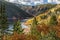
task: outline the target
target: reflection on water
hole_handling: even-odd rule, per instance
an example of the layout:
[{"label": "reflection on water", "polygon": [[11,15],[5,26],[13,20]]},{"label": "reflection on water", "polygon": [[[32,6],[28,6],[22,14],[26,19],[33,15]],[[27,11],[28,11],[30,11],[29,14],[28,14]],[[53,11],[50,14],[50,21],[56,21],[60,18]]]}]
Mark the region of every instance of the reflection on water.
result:
[{"label": "reflection on water", "polygon": [[[27,19],[23,20],[22,19],[21,24],[22,28],[28,28],[28,26],[24,25],[24,23]],[[9,30],[13,30],[13,24],[9,24]]]},{"label": "reflection on water", "polygon": [[[9,29],[13,30],[13,24],[9,24]],[[27,28],[26,24],[25,26],[24,24],[25,23],[21,23],[22,28]]]}]

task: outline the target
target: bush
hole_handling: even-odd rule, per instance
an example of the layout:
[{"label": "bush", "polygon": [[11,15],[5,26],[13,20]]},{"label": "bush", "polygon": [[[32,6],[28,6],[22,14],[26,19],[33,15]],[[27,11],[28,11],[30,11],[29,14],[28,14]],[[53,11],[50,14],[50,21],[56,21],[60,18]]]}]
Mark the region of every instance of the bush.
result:
[{"label": "bush", "polygon": [[57,25],[58,22],[55,14],[52,14],[50,20],[49,24],[52,25]]},{"label": "bush", "polygon": [[46,15],[42,16],[40,16],[42,20],[43,19],[47,19],[49,17]]}]

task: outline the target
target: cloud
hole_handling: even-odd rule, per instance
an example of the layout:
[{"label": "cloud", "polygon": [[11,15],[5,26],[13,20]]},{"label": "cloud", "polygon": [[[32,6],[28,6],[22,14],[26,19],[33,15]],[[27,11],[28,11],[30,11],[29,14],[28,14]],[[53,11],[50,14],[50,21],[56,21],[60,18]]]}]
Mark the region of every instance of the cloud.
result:
[{"label": "cloud", "polygon": [[6,1],[13,2],[15,0],[4,0]]},{"label": "cloud", "polygon": [[56,0],[56,3],[59,4],[60,4],[60,0]]},{"label": "cloud", "polygon": [[[19,0],[18,1],[18,2],[16,1],[18,0],[9,0],[9,1],[9,2],[15,3],[15,2],[18,4],[19,1],[19,4],[28,5],[32,5],[43,4],[43,0],[29,0],[31,1],[25,0],[26,1],[22,0],[21,1]],[[6,0],[7,2],[8,0]]]}]

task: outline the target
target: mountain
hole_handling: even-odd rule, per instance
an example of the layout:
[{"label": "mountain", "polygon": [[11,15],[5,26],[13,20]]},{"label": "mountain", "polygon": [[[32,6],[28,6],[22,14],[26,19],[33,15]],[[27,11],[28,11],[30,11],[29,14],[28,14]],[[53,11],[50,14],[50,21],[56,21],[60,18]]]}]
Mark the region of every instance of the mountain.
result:
[{"label": "mountain", "polygon": [[8,16],[10,22],[11,21],[12,21],[13,16],[14,17],[18,18],[18,16],[21,20],[24,19],[28,19],[33,17],[34,14],[35,16],[41,14],[43,12],[44,12],[49,9],[55,6],[56,5],[50,5],[52,4],[48,5],[49,4],[44,5],[46,4],[42,5],[32,6],[30,6],[26,5],[28,6],[24,5],[20,5],[8,2],[1,2],[0,0],[0,6],[1,4],[1,3],[5,3],[6,8],[6,12]]},{"label": "mountain", "polygon": [[[39,15],[36,16],[36,20],[38,21],[38,24],[41,23],[49,24],[48,23],[52,14],[55,14],[57,16],[57,20],[60,15],[60,11],[57,9],[60,9],[60,5],[58,3],[56,6],[44,12],[39,14]],[[32,23],[34,19],[35,18],[30,18],[32,19],[28,19],[25,23],[25,25],[28,25]],[[59,11],[56,11],[57,10]],[[58,15],[59,15],[59,16],[58,17]]]},{"label": "mountain", "polygon": [[[13,16],[18,17],[25,19],[28,18],[33,17],[33,16],[24,11],[20,8],[15,5],[15,4],[7,2],[5,2],[6,9],[6,13],[8,14],[8,18],[12,18]],[[2,2],[3,4],[4,2],[0,1],[0,2],[0,6]]]},{"label": "mountain", "polygon": [[42,4],[44,5],[40,5],[32,6],[22,6],[21,9],[32,15],[36,15],[35,16],[41,13],[47,11],[45,10],[49,10],[49,9],[54,7],[55,6],[57,5],[53,4]]}]

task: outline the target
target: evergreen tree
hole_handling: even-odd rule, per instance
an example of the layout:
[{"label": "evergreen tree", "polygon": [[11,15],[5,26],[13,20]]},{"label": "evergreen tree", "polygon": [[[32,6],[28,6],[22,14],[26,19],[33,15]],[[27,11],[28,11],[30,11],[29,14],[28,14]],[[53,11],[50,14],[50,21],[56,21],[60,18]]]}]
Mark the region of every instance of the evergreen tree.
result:
[{"label": "evergreen tree", "polygon": [[8,26],[7,15],[5,11],[5,3],[2,2],[1,4],[0,13],[0,29],[2,29],[2,32],[8,28]]},{"label": "evergreen tree", "polygon": [[31,33],[34,34],[35,34],[36,27],[37,25],[37,21],[35,16],[31,25]]},{"label": "evergreen tree", "polygon": [[49,24],[52,25],[56,25],[58,22],[55,14],[53,13],[51,16]]},{"label": "evergreen tree", "polygon": [[56,34],[54,30],[50,30],[52,31],[48,31],[50,32],[46,35],[42,36],[40,40],[57,40],[59,38],[56,38]]},{"label": "evergreen tree", "polygon": [[35,16],[31,25],[31,34],[32,36],[36,36],[35,40],[39,40],[40,38],[40,34],[37,30],[36,27],[37,29],[37,23],[38,23],[36,19],[36,18]]},{"label": "evergreen tree", "polygon": [[23,31],[21,25],[20,20],[17,20],[14,24],[14,28],[13,26],[14,32],[18,32],[16,33],[21,34]]},{"label": "evergreen tree", "polygon": [[0,36],[4,34],[5,33],[7,32],[5,32],[8,27],[7,15],[5,11],[6,10],[5,7],[5,3],[3,2],[1,2],[0,7]]}]

